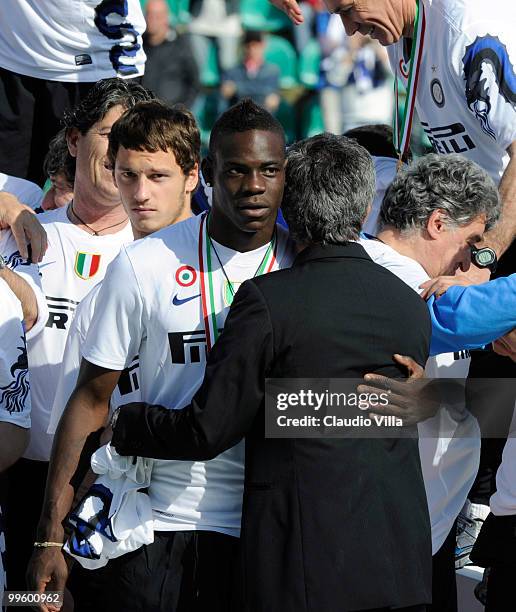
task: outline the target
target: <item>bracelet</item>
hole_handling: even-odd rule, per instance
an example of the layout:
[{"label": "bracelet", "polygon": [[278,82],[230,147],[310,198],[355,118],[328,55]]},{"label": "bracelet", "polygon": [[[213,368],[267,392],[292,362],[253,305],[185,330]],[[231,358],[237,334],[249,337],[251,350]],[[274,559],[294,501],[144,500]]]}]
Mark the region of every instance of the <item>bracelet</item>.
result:
[{"label": "bracelet", "polygon": [[37,548],[58,547],[63,547],[64,544],[61,542],[62,543],[56,542],[47,541],[43,542],[34,542],[34,547]]}]

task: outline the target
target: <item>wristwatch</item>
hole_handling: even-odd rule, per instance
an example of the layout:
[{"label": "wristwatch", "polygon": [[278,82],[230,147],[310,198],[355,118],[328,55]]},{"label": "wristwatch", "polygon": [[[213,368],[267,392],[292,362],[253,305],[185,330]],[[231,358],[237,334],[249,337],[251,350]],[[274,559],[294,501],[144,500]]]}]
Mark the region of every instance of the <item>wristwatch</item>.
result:
[{"label": "wristwatch", "polygon": [[478,248],[470,244],[471,256],[473,264],[480,268],[488,268],[493,274],[496,270],[498,261],[497,256],[495,251],[489,247]]}]

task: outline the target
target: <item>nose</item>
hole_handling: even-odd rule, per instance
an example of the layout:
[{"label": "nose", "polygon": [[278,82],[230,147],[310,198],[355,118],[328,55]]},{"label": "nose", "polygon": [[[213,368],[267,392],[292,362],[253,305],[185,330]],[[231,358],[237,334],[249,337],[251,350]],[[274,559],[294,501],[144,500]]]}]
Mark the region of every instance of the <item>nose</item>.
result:
[{"label": "nose", "polygon": [[148,182],[145,176],[142,175],[138,177],[135,188],[134,197],[137,202],[144,202],[149,199],[148,186]]},{"label": "nose", "polygon": [[248,173],[245,178],[243,184],[243,190],[247,193],[257,194],[265,192],[265,180],[260,171],[258,170],[253,170]]}]

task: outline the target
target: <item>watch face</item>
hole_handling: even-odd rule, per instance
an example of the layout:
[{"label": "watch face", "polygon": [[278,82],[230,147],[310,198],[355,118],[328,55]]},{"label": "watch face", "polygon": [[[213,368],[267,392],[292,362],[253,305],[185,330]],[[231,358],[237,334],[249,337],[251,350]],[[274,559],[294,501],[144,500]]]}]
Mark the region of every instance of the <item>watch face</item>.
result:
[{"label": "watch face", "polygon": [[492,249],[488,247],[478,248],[471,246],[471,250],[472,258],[473,263],[479,267],[484,268],[489,268],[493,272],[495,271],[497,262],[496,253]]},{"label": "watch face", "polygon": [[476,253],[476,257],[479,264],[483,266],[489,266],[494,262],[495,258],[494,253],[489,249],[481,249]]}]

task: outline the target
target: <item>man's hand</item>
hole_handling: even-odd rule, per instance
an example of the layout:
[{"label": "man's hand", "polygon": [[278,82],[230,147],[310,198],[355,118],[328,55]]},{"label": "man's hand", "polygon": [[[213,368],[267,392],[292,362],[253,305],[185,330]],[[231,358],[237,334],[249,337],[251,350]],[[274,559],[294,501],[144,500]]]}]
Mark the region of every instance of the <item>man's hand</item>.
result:
[{"label": "man's hand", "polygon": [[424,378],[424,369],[410,357],[395,354],[394,360],[407,368],[409,377],[405,380],[394,379],[371,373],[365,374],[364,379],[368,384],[358,385],[359,393],[377,394],[386,392],[389,396],[389,402],[387,406],[375,406],[369,412],[380,415],[392,415],[402,419],[404,426],[412,426],[435,415],[441,404],[439,392],[434,383]]},{"label": "man's hand", "polygon": [[496,340],[493,344],[493,349],[497,354],[511,358],[512,360],[516,362],[516,329]]},{"label": "man's hand", "polygon": [[[27,585],[28,590],[35,591],[42,593],[48,591],[64,591],[69,572],[69,568],[62,549],[55,547],[47,548],[35,548],[28,566],[26,577]],[[33,608],[42,612],[58,612],[60,608],[52,604],[41,604]]]},{"label": "man's hand", "polygon": [[6,192],[0,192],[0,229],[5,229],[10,228],[21,255],[23,259],[28,259],[28,245],[30,242],[31,248],[31,262],[36,263],[41,261],[46,251],[48,245],[46,233],[33,210],[29,207],[20,203],[16,197]]},{"label": "man's hand", "polygon": [[284,12],[295,25],[303,24],[304,18],[302,12],[297,1],[295,0],[269,0],[275,7]]},{"label": "man's hand", "polygon": [[490,273],[489,269],[482,269],[471,265],[467,273],[459,272],[453,276],[439,276],[422,283],[419,287],[424,290],[420,295],[424,300],[428,300],[433,294],[437,298],[444,294],[449,287],[457,285],[460,286],[466,286],[483,283],[489,281]]}]

